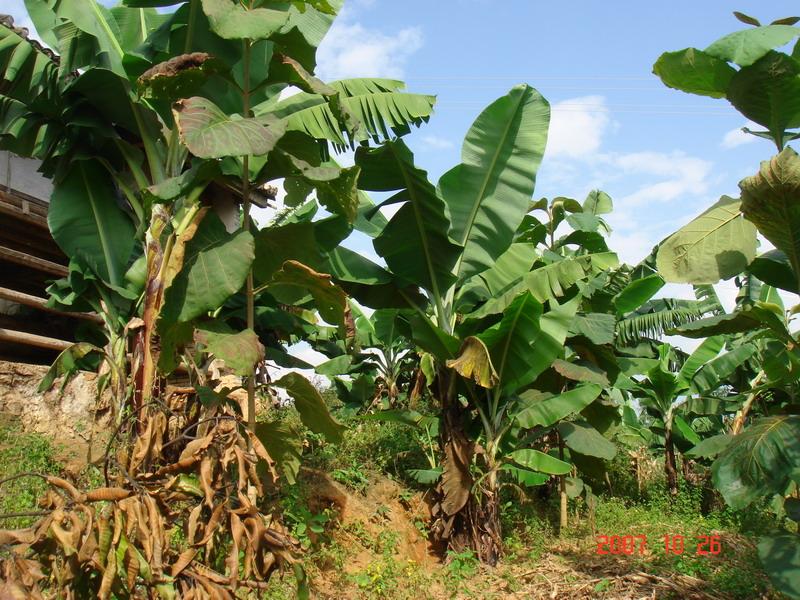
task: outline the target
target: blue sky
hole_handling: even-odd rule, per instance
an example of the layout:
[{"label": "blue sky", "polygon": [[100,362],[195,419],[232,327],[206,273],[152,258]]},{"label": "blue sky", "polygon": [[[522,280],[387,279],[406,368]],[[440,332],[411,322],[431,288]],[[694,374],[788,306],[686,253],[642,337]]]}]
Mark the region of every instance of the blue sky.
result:
[{"label": "blue sky", "polygon": [[[688,95],[665,87],[650,71],[660,53],[692,46],[703,48],[726,33],[746,27],[731,16],[736,9],[765,21],[800,13],[797,3],[786,0],[757,1],[673,0],[668,3],[626,0],[613,2],[513,0],[347,0],[344,11],[320,49],[318,74],[324,79],[365,76],[404,78],[411,91],[438,95],[436,112],[430,122],[406,138],[433,181],[458,162],[462,137],[481,109],[516,83],[527,82],[539,90],[554,106],[549,144],[538,178],[535,196],[569,196],[581,199],[596,186],[610,193],[617,209],[609,220],[614,230],[610,243],[624,261],[634,263],[644,257],[656,243],[710,205],[722,194],[738,195],[738,180],[756,171],[759,163],[774,152],[770,143],[738,132],[746,121],[725,101]],[[23,0],[5,0],[2,12],[10,12],[22,26],[27,22]],[[732,282],[721,284],[720,291],[729,306],[736,292]],[[349,244],[374,257],[368,240],[354,238]],[[691,296],[690,287],[669,286],[669,295]]]},{"label": "blue sky", "polygon": [[[537,182],[536,197],[564,195],[581,199],[596,186],[610,193],[617,208],[609,220],[614,229],[610,245],[626,262],[636,262],[647,255],[655,244],[725,194],[738,196],[738,180],[757,171],[759,163],[774,153],[771,143],[739,132],[746,122],[726,101],[690,95],[666,88],[650,71],[660,53],[692,46],[703,48],[727,33],[746,27],[732,16],[733,9],[755,16],[764,23],[800,12],[796,3],[785,1],[673,1],[666,3],[635,1],[596,2],[572,0],[545,2],[533,0],[406,0],[401,3],[385,0],[351,0],[320,51],[320,75],[324,78],[363,76],[390,76],[405,79],[411,91],[438,95],[437,109],[432,121],[407,137],[421,167],[426,168],[434,181],[458,161],[463,135],[480,110],[515,84],[525,82],[537,88],[553,105],[550,139]],[[736,293],[732,281],[718,286],[724,302],[730,306]],[[691,297],[690,286],[668,286],[668,294]],[[357,248],[370,251],[358,241]]]}]

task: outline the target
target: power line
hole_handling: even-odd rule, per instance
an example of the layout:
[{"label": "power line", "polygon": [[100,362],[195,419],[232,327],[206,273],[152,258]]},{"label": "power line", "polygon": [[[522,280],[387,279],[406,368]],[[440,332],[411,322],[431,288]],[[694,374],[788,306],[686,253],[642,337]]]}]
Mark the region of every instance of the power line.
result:
[{"label": "power line", "polygon": [[[652,108],[683,109],[693,109],[705,111],[720,111],[720,109],[703,105],[662,104],[622,103],[614,103],[610,104],[595,102],[557,102],[560,108],[565,107],[584,107],[595,108],[601,110],[605,110],[609,108],[639,108],[648,109]],[[471,105],[483,103],[481,101],[473,100],[446,100],[441,103],[456,104],[466,104]]]},{"label": "power line", "polygon": [[[574,108],[552,107],[553,112],[604,114],[604,115],[629,114],[670,115],[711,116],[730,117],[735,116],[732,112],[728,112],[711,110],[704,111],[700,110],[689,111],[679,110],[654,110],[643,107],[640,109],[630,108],[616,109],[612,111],[604,108]],[[441,102],[436,105],[439,108],[445,108],[449,110],[466,110],[473,111],[486,106],[482,103],[460,104],[453,104],[446,102]]]},{"label": "power line", "polygon": [[[669,92],[672,91],[665,87],[600,87],[592,86],[589,90],[596,91],[626,91]],[[454,90],[467,89],[471,90],[484,89],[497,89],[497,85],[478,85],[471,84],[467,85],[437,85],[435,89],[439,90],[443,89]],[[554,86],[548,85],[547,90],[587,90],[587,86]]]},{"label": "power line", "polygon": [[653,76],[644,77],[638,76],[599,76],[595,75],[587,76],[539,76],[530,74],[523,76],[440,76],[426,77],[408,76],[403,79],[406,81],[499,81],[514,80],[518,81],[531,80],[541,81],[544,80],[575,81],[590,80],[627,81],[648,81],[653,82],[656,78]]}]

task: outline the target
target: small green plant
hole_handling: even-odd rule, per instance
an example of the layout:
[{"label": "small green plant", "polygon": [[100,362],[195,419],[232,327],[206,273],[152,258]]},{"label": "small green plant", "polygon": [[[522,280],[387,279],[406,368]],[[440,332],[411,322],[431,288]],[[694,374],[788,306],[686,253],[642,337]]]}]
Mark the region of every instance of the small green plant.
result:
[{"label": "small green plant", "polygon": [[334,480],[355,490],[361,493],[365,492],[369,484],[369,478],[359,467],[355,466],[348,467],[339,469],[335,469],[331,474]]},{"label": "small green plant", "polygon": [[610,588],[613,582],[609,579],[603,579],[594,586],[594,591],[598,593],[604,592]]},{"label": "small green plant", "polygon": [[353,582],[361,589],[368,592],[372,597],[384,597],[390,592],[397,588],[398,570],[394,561],[388,560],[381,560],[370,563],[365,570],[352,576]]},{"label": "small green plant", "polygon": [[476,574],[478,567],[478,560],[474,551],[467,549],[460,552],[449,551],[447,554],[447,576],[450,583],[457,584],[472,577]]},{"label": "small green plant", "polygon": [[411,490],[405,488],[400,491],[398,496],[400,501],[407,506],[409,505],[414,496],[414,492]]},{"label": "small green plant", "polygon": [[303,548],[307,550],[324,538],[326,531],[326,527],[332,518],[330,509],[326,509],[321,513],[312,513],[306,508],[302,508],[296,513],[284,513],[288,520],[293,523],[291,528],[292,534],[300,543]]},{"label": "small green plant", "polygon": [[415,519],[413,524],[417,530],[418,530],[422,537],[427,539],[430,533],[428,526],[426,521],[422,519]]},{"label": "small green plant", "polygon": [[389,558],[396,553],[399,542],[399,534],[395,531],[389,530],[388,529],[380,532],[377,537],[375,547],[376,550],[381,553],[384,557]]},{"label": "small green plant", "polygon": [[329,541],[325,531],[334,517],[333,509],[327,508],[320,513],[314,513],[309,509],[306,496],[303,489],[298,486],[292,486],[283,501],[283,513],[284,519],[292,534],[300,543],[303,549],[307,550],[314,546],[318,546],[323,542]]},{"label": "small green plant", "polygon": [[301,545],[304,549],[308,549],[325,534],[327,525],[331,519],[330,511],[327,509],[322,513],[313,514],[306,510],[306,512],[304,520],[296,523],[292,530],[293,535],[300,541]]},{"label": "small green plant", "polygon": [[373,518],[378,521],[383,521],[387,520],[391,512],[390,508],[384,505],[379,505],[376,509]]}]

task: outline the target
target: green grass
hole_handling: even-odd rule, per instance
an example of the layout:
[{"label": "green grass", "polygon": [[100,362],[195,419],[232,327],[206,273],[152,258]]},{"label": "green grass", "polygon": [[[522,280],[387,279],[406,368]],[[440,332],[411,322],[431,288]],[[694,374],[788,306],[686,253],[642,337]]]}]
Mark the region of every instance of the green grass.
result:
[{"label": "green grass", "polygon": [[410,487],[414,487],[415,483],[407,474],[408,469],[429,468],[422,445],[415,430],[405,425],[390,422],[384,423],[338,414],[337,417],[346,427],[343,441],[337,445],[327,443],[319,436],[309,434],[310,445],[309,450],[304,457],[304,465],[331,473],[335,480],[356,491],[363,492],[369,483],[370,475],[382,474],[405,484]]},{"label": "green grass", "polygon": [[[13,424],[2,424],[0,428],[0,479],[4,479],[20,473],[29,472],[36,472],[44,474],[54,474],[60,472],[61,466],[55,459],[55,451],[49,439],[41,435],[30,433],[23,433]],[[37,501],[47,489],[47,484],[38,477],[24,477],[4,483],[0,489],[0,515],[33,511],[37,511]],[[0,519],[0,528],[8,529],[28,526],[35,521],[37,517],[20,517]]]}]

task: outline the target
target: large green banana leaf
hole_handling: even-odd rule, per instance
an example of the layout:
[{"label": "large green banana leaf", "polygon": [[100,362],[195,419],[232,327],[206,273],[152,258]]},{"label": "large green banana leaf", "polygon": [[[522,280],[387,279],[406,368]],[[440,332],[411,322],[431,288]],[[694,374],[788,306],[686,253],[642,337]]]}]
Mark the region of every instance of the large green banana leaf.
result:
[{"label": "large green banana leaf", "polygon": [[164,324],[189,321],[221,305],[227,298],[241,289],[252,264],[254,255],[254,240],[250,232],[242,231],[232,234],[227,232],[223,224],[215,214],[208,214],[201,222],[195,235],[186,245],[183,267],[165,293],[165,302],[161,314]]},{"label": "large green banana leaf", "polygon": [[462,163],[442,176],[439,185],[450,220],[450,236],[465,249],[456,267],[456,276],[461,281],[489,268],[508,247],[526,212],[534,189],[536,174],[546,145],[550,114],[549,104],[535,89],[522,84],[494,102],[481,113],[468,132],[462,148]]},{"label": "large green banana leaf", "polygon": [[[404,92],[405,83],[396,80],[363,78],[335,81],[328,85],[339,92],[339,102],[359,121],[360,127],[351,142],[383,139],[387,140],[407,133],[411,125],[418,126],[427,121],[432,113],[436,97]],[[302,92],[284,99],[273,106],[266,103],[260,108],[287,120],[287,129],[302,131],[315,138],[329,140],[340,148],[348,145],[348,141],[329,104],[323,96]]]},{"label": "large green banana leaf", "polygon": [[42,157],[47,147],[55,141],[59,127],[49,126],[49,117],[57,116],[61,106],[58,95],[58,65],[49,55],[32,43],[4,25],[0,25],[0,148],[7,149],[20,155]]},{"label": "large green banana leaf", "polygon": [[770,160],[762,162],[758,174],[743,180],[740,184],[742,195],[741,210],[747,220],[755,224],[759,232],[788,257],[796,278],[800,278],[800,157],[793,149],[787,148]]},{"label": "large green banana leaf", "polygon": [[301,375],[297,373],[289,373],[273,383],[277,387],[283,388],[291,397],[304,425],[316,433],[324,435],[326,439],[332,442],[340,442],[345,428],[332,417],[321,395],[311,383]]},{"label": "large green banana leaf", "polygon": [[479,336],[489,350],[495,368],[500,380],[500,389],[504,392],[512,392],[534,381],[537,376],[547,369],[563,350],[564,342],[575,314],[580,298],[578,297],[560,306],[551,301],[551,309],[543,315],[543,306],[527,291],[518,297],[505,311],[502,320]]},{"label": "large green banana leaf", "polygon": [[515,418],[523,428],[532,428],[536,426],[548,427],[556,423],[560,420],[572,414],[578,413],[594,401],[602,393],[602,386],[595,384],[585,384],[558,395],[543,399],[538,397],[542,394],[537,391],[526,392],[521,395],[520,409]]},{"label": "large green banana leaf", "polygon": [[15,99],[29,105],[37,103],[39,97],[43,95],[42,108],[47,108],[47,103],[55,100],[57,92],[56,88],[57,66],[56,62],[42,50],[4,25],[0,25],[0,92],[3,96]]},{"label": "large green banana leaf", "polygon": [[116,188],[107,172],[95,162],[81,161],[75,163],[67,177],[56,185],[52,194],[48,214],[49,228],[55,240],[67,256],[81,255],[102,279],[116,286],[124,286],[124,273],[134,245],[134,225],[118,204]]},{"label": "large green banana leaf", "polygon": [[[98,66],[108,68],[121,77],[127,77],[122,61],[124,51],[120,42],[122,36],[116,20],[109,9],[94,0],[56,0],[51,7],[61,23],[54,29],[59,41],[59,52],[62,57],[66,57],[62,66],[62,74],[67,64],[71,70],[88,66]],[[81,62],[75,62],[79,42],[83,47]],[[95,54],[91,55],[90,46],[94,46]]]},{"label": "large green banana leaf", "polygon": [[154,8],[143,8],[113,7],[111,12],[117,23],[120,33],[120,45],[126,53],[133,50],[145,42],[148,36],[169,20],[170,15],[157,12]]},{"label": "large green banana leaf", "polygon": [[540,321],[543,310],[542,304],[535,300],[529,292],[521,295],[508,307],[499,323],[483,333],[480,337],[488,349],[502,389],[507,390],[518,387],[527,381],[531,381],[528,374],[534,369],[528,360],[531,349],[531,345],[540,332]]},{"label": "large green banana leaf", "polygon": [[660,275],[668,282],[701,284],[716,283],[721,279],[728,279],[742,272],[756,256],[756,228],[752,223],[742,217],[739,200],[724,195],[719,201],[668,238],[660,245],[657,255],[657,267]]},{"label": "large green banana leaf", "polygon": [[412,153],[400,139],[373,149],[359,148],[356,154],[356,164],[362,168],[359,184],[360,189],[371,191],[398,191],[391,199],[391,203],[402,202],[402,206],[390,220],[382,232],[373,242],[376,252],[383,257],[392,272],[408,282],[418,285],[431,293],[433,297],[441,299],[454,280],[452,269],[462,249],[448,237],[448,222],[445,216],[444,204],[433,185],[428,181],[426,172],[414,166]]},{"label": "large green banana leaf", "polygon": [[224,39],[243,39],[256,40],[267,39],[285,26],[289,18],[288,5],[278,5],[278,9],[270,8],[255,8],[247,9],[238,2],[232,3],[228,0],[201,0],[203,11],[207,17],[211,28],[216,34]]},{"label": "large green banana leaf", "polygon": [[724,36],[707,47],[705,53],[725,61],[732,62],[742,67],[751,65],[768,53],[772,49],[781,47],[800,35],[800,28],[784,24],[771,24],[754,28],[750,27]]},{"label": "large green banana leaf", "polygon": [[588,274],[596,274],[604,270],[617,266],[618,262],[616,254],[609,252],[604,252],[575,257],[570,257],[535,269],[524,274],[520,281],[506,287],[505,291],[496,295],[485,302],[482,306],[465,316],[465,320],[482,318],[488,315],[504,312],[507,308],[521,293],[528,291],[540,302],[562,297],[567,289],[582,279]]},{"label": "large green banana leaf", "polygon": [[653,72],[660,77],[663,83],[669,87],[690,93],[718,98],[724,98],[731,80],[736,72],[726,61],[694,48],[688,48],[680,51],[666,52],[661,55],[653,67]]},{"label": "large green banana leaf", "polygon": [[800,416],[785,415],[759,419],[734,438],[712,465],[713,482],[730,506],[736,509],[744,508],[757,499],[772,494],[783,494],[790,482],[792,473],[800,467]]}]

